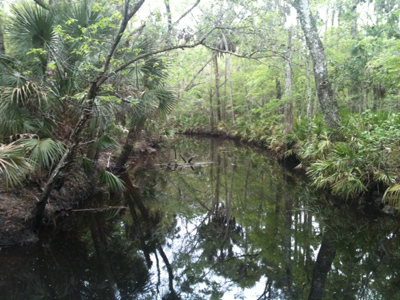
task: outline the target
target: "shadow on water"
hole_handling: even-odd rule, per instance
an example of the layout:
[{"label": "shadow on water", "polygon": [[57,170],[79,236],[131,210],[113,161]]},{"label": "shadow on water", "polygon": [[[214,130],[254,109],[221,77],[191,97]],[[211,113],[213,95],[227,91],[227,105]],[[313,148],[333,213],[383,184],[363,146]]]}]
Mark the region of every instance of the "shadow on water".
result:
[{"label": "shadow on water", "polygon": [[[115,195],[110,199],[100,196],[86,203],[86,210],[76,211],[66,223],[56,225],[57,234],[51,232],[43,236],[39,245],[3,249],[0,253],[0,299],[260,299],[400,299],[399,285],[400,279],[396,266],[400,264],[399,223],[396,217],[381,216],[379,212],[353,208],[316,191],[300,176],[291,173],[274,162],[267,154],[245,147],[238,147],[226,141],[181,138],[169,149],[165,149],[149,162],[134,163],[133,168],[121,176],[127,188],[123,195]],[[127,209],[96,209],[123,206]]]}]

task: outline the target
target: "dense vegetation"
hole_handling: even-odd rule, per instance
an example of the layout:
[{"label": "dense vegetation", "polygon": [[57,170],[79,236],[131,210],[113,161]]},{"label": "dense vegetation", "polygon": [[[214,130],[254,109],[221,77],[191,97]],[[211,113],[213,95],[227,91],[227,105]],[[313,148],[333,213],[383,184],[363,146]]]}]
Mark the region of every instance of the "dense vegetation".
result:
[{"label": "dense vegetation", "polygon": [[[399,86],[397,76],[399,65],[396,52],[399,34],[399,7],[392,1],[353,1],[311,1],[315,22],[325,50],[328,76],[325,82],[318,82],[317,66],[302,25],[302,14],[298,13],[300,20],[295,19],[296,3],[268,2],[252,7],[246,2],[229,3],[225,8],[235,6],[235,11],[249,11],[248,15],[233,16],[226,14],[225,18],[216,18],[213,22],[223,22],[226,29],[216,37],[216,45],[212,50],[201,48],[179,55],[182,68],[173,73],[182,101],[176,121],[185,132],[213,132],[233,136],[268,147],[280,155],[286,156],[295,153],[302,161],[302,165],[317,186],[330,188],[334,193],[347,198],[359,196],[375,190],[382,192],[388,187],[393,186],[385,198],[395,200],[398,187],[399,127],[398,98]],[[330,111],[325,109],[320,94],[325,85],[330,85],[332,100],[338,108],[337,124],[330,124],[326,116]],[[194,68],[189,62],[200,60],[205,61]],[[233,45],[231,50],[224,46],[224,40],[228,40]]]},{"label": "dense vegetation", "polygon": [[3,143],[0,147],[0,170],[8,188],[33,181],[41,187],[37,215],[40,222],[49,195],[55,187],[59,188],[70,173],[96,169],[100,179],[118,188],[119,182],[99,160],[102,149],[113,148],[116,163],[114,171],[122,169],[131,154],[135,141],[143,137],[143,132],[164,135],[173,131],[224,134],[263,145],[282,156],[296,154],[316,185],[348,198],[390,187],[386,199],[397,200],[398,182],[400,119],[398,103],[400,61],[397,56],[399,41],[399,8],[395,1],[338,0],[310,2],[306,0],[280,1],[193,1],[189,4],[166,0],[147,9],[145,0],[83,1],[36,1],[15,1],[3,7],[0,25],[0,135]]}]

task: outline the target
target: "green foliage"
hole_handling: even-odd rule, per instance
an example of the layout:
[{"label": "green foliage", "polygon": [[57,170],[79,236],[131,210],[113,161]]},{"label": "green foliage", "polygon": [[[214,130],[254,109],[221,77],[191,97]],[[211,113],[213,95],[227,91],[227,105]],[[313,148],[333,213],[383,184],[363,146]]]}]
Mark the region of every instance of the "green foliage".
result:
[{"label": "green foliage", "polygon": [[360,115],[350,115],[344,116],[341,130],[345,141],[333,143],[329,140],[329,135],[314,137],[314,140],[303,143],[298,152],[302,158],[310,162],[308,173],[318,187],[330,187],[334,193],[348,197],[356,196],[365,192],[370,184],[374,184],[381,183],[386,186],[392,185],[397,179],[396,165],[392,159],[398,155],[398,138],[400,133],[399,118],[399,114],[375,113],[367,111]]},{"label": "green foliage", "polygon": [[22,145],[18,145],[14,143],[8,145],[0,144],[0,176],[4,178],[7,187],[14,187],[22,183],[22,181],[27,173],[31,170],[31,166],[25,157],[26,151],[25,147]]},{"label": "green foliage", "polygon": [[323,160],[318,160],[312,163],[307,173],[311,176],[316,186],[326,188],[331,186],[333,193],[345,196],[346,198],[365,192],[367,189],[361,180],[363,174],[359,167],[356,153],[352,147],[346,143],[337,143],[332,149],[327,159]]},{"label": "green foliage", "polygon": [[113,191],[116,192],[123,192],[126,188],[125,183],[119,178],[115,175],[110,172],[106,171],[107,170],[102,170],[100,173],[100,178],[99,176],[100,183],[105,184]]},{"label": "green foliage", "polygon": [[36,5],[32,2],[25,2],[23,1],[11,6],[11,10],[13,17],[6,26],[7,38],[12,46],[16,56],[27,64],[30,68],[31,73],[41,76],[45,76],[48,58],[49,45],[54,42],[55,34],[53,27],[55,21],[54,16],[51,12]]},{"label": "green foliage", "polygon": [[41,140],[37,139],[23,139],[16,142],[16,144],[25,147],[26,153],[28,153],[28,162],[39,172],[43,170],[48,170],[56,165],[63,154],[65,149],[63,144],[59,141],[55,141],[49,138],[46,138]]},{"label": "green foliage", "polygon": [[397,184],[390,187],[386,190],[382,200],[382,202],[398,209],[400,209],[400,184]]}]

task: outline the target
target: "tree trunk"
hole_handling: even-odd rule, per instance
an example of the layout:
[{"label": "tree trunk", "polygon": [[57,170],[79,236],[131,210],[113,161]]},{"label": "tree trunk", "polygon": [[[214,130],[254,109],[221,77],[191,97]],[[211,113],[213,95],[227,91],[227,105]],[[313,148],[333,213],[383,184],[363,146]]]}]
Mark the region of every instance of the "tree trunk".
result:
[{"label": "tree trunk", "polygon": [[329,16],[329,12],[330,6],[329,2],[326,6],[326,13],[325,28],[325,34],[326,34],[328,30]]},{"label": "tree trunk", "polygon": [[285,130],[286,134],[292,133],[294,130],[293,106],[292,85],[292,71],[291,67],[292,59],[292,33],[294,29],[290,28],[288,34],[288,42],[285,57],[285,111],[285,115],[286,125]]},{"label": "tree trunk", "polygon": [[351,6],[352,4],[351,11],[351,35],[353,39],[357,39],[357,35],[358,31],[357,28],[358,22],[357,9],[358,0],[352,0]]},{"label": "tree trunk", "polygon": [[373,110],[378,110],[380,105],[380,102],[385,98],[386,92],[386,91],[383,85],[381,84],[377,84],[373,86],[374,101],[373,102]]},{"label": "tree trunk", "polygon": [[235,104],[233,100],[233,95],[232,91],[233,91],[232,81],[230,76],[231,70],[230,58],[229,54],[227,54],[227,58],[229,63],[229,94],[231,105],[231,112],[233,125],[236,126],[236,123]]},{"label": "tree trunk", "polygon": [[142,117],[137,120],[132,120],[131,126],[122,151],[116,162],[116,168],[118,172],[122,169],[129,159],[130,155],[132,152],[135,142],[140,138],[142,130],[143,130],[146,119],[145,117]]},{"label": "tree trunk", "polygon": [[311,78],[310,61],[310,57],[311,56],[307,55],[306,60],[306,68],[307,88],[307,110],[308,128],[309,138],[311,138],[312,130],[312,101],[311,82]]},{"label": "tree trunk", "polygon": [[106,128],[97,122],[94,124],[89,125],[98,127],[96,131],[92,131],[90,135],[91,136],[90,140],[94,141],[88,147],[86,157],[91,160],[96,161],[99,159],[100,153],[100,148],[96,142],[104,133]]},{"label": "tree trunk", "polygon": [[331,268],[331,266],[336,254],[336,248],[331,243],[325,232],[318,254],[314,269],[313,276],[311,284],[311,288],[308,300],[319,300],[323,299],[325,283],[326,281],[327,275]]},{"label": "tree trunk", "polygon": [[214,54],[214,58],[215,74],[215,90],[216,88],[215,95],[216,100],[217,118],[217,127],[221,120],[222,120],[221,115],[221,111],[220,94],[220,90],[219,73],[218,62],[218,58],[217,54]]},{"label": "tree trunk", "polygon": [[[292,229],[293,205],[293,196],[289,192],[285,192],[285,219],[284,221],[285,227],[284,231],[285,235],[283,239],[283,244],[284,242],[283,248],[285,276],[285,282],[288,295],[289,293],[289,298],[292,298],[293,289],[292,278],[293,277],[292,272],[292,232],[291,227]],[[286,182],[286,179],[283,181]]]},{"label": "tree trunk", "polygon": [[219,208],[220,203],[220,199],[221,179],[221,157],[220,152],[218,147],[217,146],[216,153],[217,157],[216,158],[216,168],[215,187],[215,194],[213,203],[213,207],[212,209],[213,213],[217,212]]},{"label": "tree trunk", "polygon": [[[282,91],[281,82],[279,78],[276,78],[275,80],[276,94],[276,98],[277,100],[281,100],[282,98]],[[276,110],[276,114],[278,115],[282,114],[282,108],[280,105]],[[279,102],[280,104],[280,101]]]},{"label": "tree trunk", "polygon": [[[230,54],[226,52],[225,57],[226,62],[225,69],[225,96],[227,100],[227,91],[226,93],[227,88],[227,84],[229,84],[229,98],[231,103],[231,107],[232,121],[235,126],[236,121],[235,110],[235,106],[233,100],[232,93],[233,87],[232,89],[231,70]],[[225,35],[222,32],[222,34],[225,50],[229,51],[229,46]],[[225,120],[227,119],[225,115]]]},{"label": "tree trunk", "polygon": [[370,90],[368,85],[366,83],[364,87],[366,95],[365,96],[365,109],[367,109],[368,110],[370,106],[368,105],[370,105],[369,102],[369,98]]},{"label": "tree trunk", "polygon": [[3,32],[1,24],[0,25],[0,54],[5,54],[5,48],[4,43]]},{"label": "tree trunk", "polygon": [[172,17],[170,7],[170,1],[168,0],[164,0],[164,2],[166,9],[167,14],[168,30],[168,36],[167,40],[170,45],[171,43],[172,25]]},{"label": "tree trunk", "polygon": [[76,152],[79,146],[81,135],[85,127],[87,122],[92,116],[95,103],[95,98],[102,84],[106,81],[112,58],[113,58],[116,49],[121,40],[122,36],[126,29],[131,18],[133,17],[143,4],[145,0],[139,0],[132,8],[130,1],[126,0],[125,3],[125,9],[123,19],[121,23],[120,28],[110,48],[101,72],[98,73],[91,82],[89,89],[83,100],[86,102],[79,120],[75,127],[70,133],[67,146],[65,152],[57,165],[51,173],[49,178],[46,183],[40,196],[34,212],[33,228],[37,231],[43,222],[47,201],[56,183],[63,182],[68,174],[76,156]]},{"label": "tree trunk", "polygon": [[213,99],[213,93],[212,88],[210,88],[209,93],[210,112],[210,122],[211,132],[214,132],[215,128],[214,121],[214,116]]},{"label": "tree trunk", "polygon": [[253,123],[252,122],[252,114],[249,102],[248,95],[248,90],[246,85],[245,84],[244,89],[245,95],[244,100],[246,104],[248,120],[249,120],[249,124]]},{"label": "tree trunk", "polygon": [[93,82],[91,88],[88,93],[87,96],[88,101],[78,122],[74,129],[71,133],[68,140],[69,142],[63,155],[56,167],[52,172],[44,187],[34,211],[35,216],[33,222],[34,229],[38,229],[41,225],[45,214],[45,210],[49,196],[56,184],[63,181],[67,175],[75,158],[77,149],[80,141],[81,134],[87,122],[91,118],[94,104],[94,100],[97,90],[95,81]]},{"label": "tree trunk", "polygon": [[277,78],[275,79],[276,93],[276,99],[281,100],[282,98],[282,92],[280,80],[281,79]]},{"label": "tree trunk", "polygon": [[311,13],[309,4],[309,0],[294,0],[293,5],[297,11],[300,20],[301,26],[305,36],[307,46],[313,59],[315,82],[318,95],[318,99],[322,110],[327,127],[331,129],[338,129],[340,120],[337,102],[334,97],[333,91],[329,79],[328,74],[327,63],[324,48],[321,40],[319,36],[315,21]]}]

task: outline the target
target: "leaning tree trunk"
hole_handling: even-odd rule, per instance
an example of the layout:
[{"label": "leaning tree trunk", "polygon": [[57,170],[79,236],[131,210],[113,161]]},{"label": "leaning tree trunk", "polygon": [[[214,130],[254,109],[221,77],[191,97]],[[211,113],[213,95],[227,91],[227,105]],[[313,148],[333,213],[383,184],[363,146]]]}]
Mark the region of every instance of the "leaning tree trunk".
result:
[{"label": "leaning tree trunk", "polygon": [[327,277],[328,273],[330,270],[334,259],[336,255],[336,247],[332,243],[326,233],[324,233],[320,249],[318,253],[317,259],[315,263],[312,281],[311,284],[311,288],[308,300],[319,300],[323,299],[325,288],[325,284]]},{"label": "leaning tree trunk", "polygon": [[57,165],[51,173],[49,178],[46,183],[35,207],[33,225],[34,229],[38,229],[42,224],[48,199],[56,183],[63,182],[69,173],[71,167],[75,159],[77,150],[79,146],[81,135],[88,121],[93,116],[93,109],[95,105],[95,99],[100,88],[107,79],[108,73],[111,65],[111,61],[114,56],[117,47],[120,42],[129,22],[143,4],[145,0],[138,0],[132,7],[130,1],[131,0],[125,0],[125,6],[124,15],[118,32],[115,39],[110,47],[109,52],[106,58],[101,72],[99,72],[91,82],[89,89],[83,100],[86,102],[79,120],[75,127],[70,133],[65,152]]},{"label": "leaning tree trunk", "polygon": [[323,45],[318,33],[315,20],[313,17],[310,9],[309,0],[294,0],[292,3],[298,13],[302,29],[305,36],[307,46],[313,59],[315,82],[319,101],[327,127],[331,129],[338,129],[340,120],[337,102],[334,97],[333,91],[329,80],[326,57]]},{"label": "leaning tree trunk", "polygon": [[137,120],[133,120],[127,137],[122,151],[116,163],[116,168],[118,172],[122,169],[127,162],[133,149],[135,142],[139,140],[140,136],[145,124],[146,118],[142,117]]},{"label": "leaning tree trunk", "polygon": [[42,192],[36,205],[34,213],[35,215],[33,222],[34,229],[38,229],[41,225],[45,214],[45,210],[47,203],[47,201],[55,185],[65,179],[75,158],[82,132],[88,120],[91,118],[94,104],[94,99],[97,92],[96,82],[93,82],[86,98],[88,99],[82,114],[77,124],[70,134],[68,141],[69,141],[63,156],[62,157],[56,167],[52,172],[44,187]]}]

